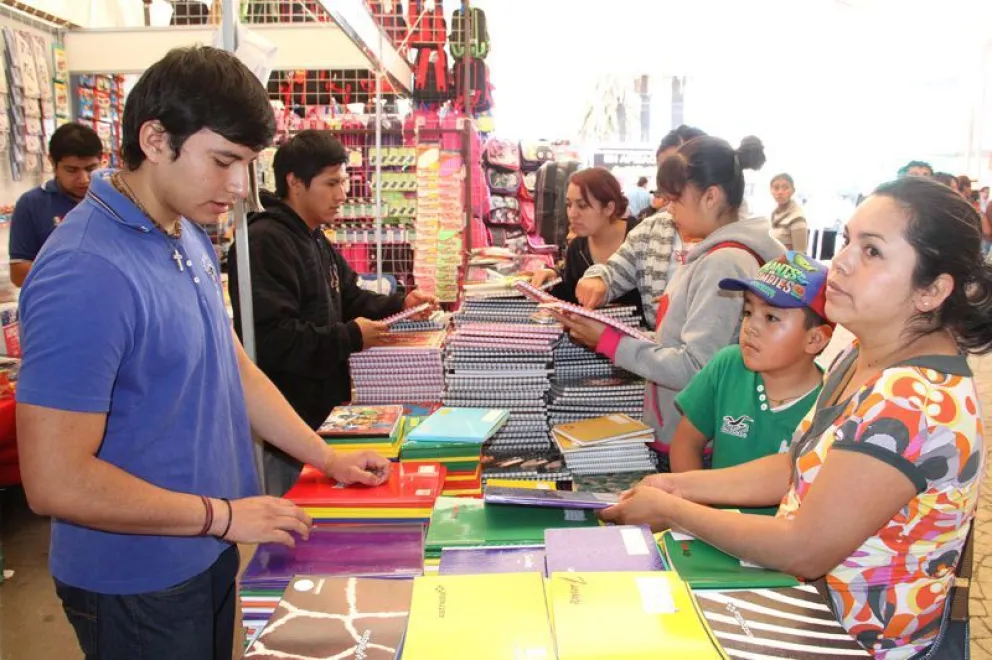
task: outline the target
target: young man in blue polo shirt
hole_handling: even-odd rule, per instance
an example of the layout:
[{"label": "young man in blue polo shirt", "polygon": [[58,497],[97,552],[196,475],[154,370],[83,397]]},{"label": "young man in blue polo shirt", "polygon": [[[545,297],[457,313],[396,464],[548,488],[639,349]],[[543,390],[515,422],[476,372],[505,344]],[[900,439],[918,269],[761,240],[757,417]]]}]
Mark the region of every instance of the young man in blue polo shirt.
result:
[{"label": "young man in blue polo shirt", "polygon": [[308,537],[311,520],[287,500],[260,496],[251,433],[344,483],[381,484],[389,463],[373,453],[335,454],[292,410],[268,379],[250,362],[235,337],[224,306],[218,266],[209,238],[199,225],[216,222],[247,189],[247,165],[274,136],[274,119],[265,88],[233,55],[210,47],[175,49],[145,72],[127,99],[123,118],[122,153],[127,169],[95,177],[87,195],[44,246],[27,279],[21,299],[23,362],[17,397],[21,471],[29,504],[37,513],[53,517],[50,562],[56,589],[86,657],[103,659],[232,658],[237,543],[282,542]]},{"label": "young man in blue polo shirt", "polygon": [[54,178],[42,186],[24,193],[16,203],[11,222],[9,245],[11,282],[17,287],[21,287],[32,265],[43,245],[55,228],[64,218],[84,197],[90,184],[91,174],[99,167],[103,152],[103,145],[98,135],[92,128],[76,123],[68,123],[58,128],[53,134],[49,143],[49,157],[54,170]]}]

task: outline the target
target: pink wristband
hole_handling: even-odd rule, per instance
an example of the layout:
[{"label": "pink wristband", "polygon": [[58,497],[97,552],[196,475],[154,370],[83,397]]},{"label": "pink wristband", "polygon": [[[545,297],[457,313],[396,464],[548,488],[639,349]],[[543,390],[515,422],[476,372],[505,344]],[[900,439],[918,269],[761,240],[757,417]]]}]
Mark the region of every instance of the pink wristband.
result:
[{"label": "pink wristband", "polygon": [[620,342],[624,335],[616,329],[607,326],[604,330],[596,346],[595,351],[600,354],[608,357],[611,361],[615,361],[615,356]]}]

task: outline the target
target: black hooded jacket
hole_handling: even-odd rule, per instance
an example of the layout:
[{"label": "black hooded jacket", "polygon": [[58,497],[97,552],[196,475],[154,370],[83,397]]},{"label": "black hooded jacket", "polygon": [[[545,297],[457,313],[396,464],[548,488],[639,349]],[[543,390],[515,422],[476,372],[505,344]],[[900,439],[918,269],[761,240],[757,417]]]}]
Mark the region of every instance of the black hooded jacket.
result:
[{"label": "black hooded jacket", "polygon": [[[361,317],[377,320],[401,311],[404,300],[403,294],[381,295],[358,287],[357,275],[325,237],[321,229],[311,230],[290,207],[271,194],[262,193],[263,210],[248,219],[250,260],[258,366],[273,382],[303,419],[315,429],[324,421],[334,406],[350,400],[351,386],[347,361],[351,353],[362,350],[362,336],[354,319]],[[235,313],[235,328],[241,338],[236,252],[233,247],[228,257],[230,294]]]}]

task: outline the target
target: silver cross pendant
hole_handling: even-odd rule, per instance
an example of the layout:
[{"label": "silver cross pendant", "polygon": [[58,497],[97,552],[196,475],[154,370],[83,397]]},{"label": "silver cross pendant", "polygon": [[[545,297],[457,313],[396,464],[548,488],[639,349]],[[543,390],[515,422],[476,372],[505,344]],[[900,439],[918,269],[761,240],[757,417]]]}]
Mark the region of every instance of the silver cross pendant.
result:
[{"label": "silver cross pendant", "polygon": [[175,262],[179,271],[184,273],[184,268],[182,262],[183,258],[178,249],[175,249],[171,257]]}]

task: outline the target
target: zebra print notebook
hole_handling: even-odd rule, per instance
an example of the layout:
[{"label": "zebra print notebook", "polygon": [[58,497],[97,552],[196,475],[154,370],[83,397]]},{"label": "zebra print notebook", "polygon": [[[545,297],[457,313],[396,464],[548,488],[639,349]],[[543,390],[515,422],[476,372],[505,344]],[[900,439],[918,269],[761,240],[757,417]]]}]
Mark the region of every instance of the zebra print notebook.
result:
[{"label": "zebra print notebook", "polygon": [[870,657],[863,647],[840,625],[828,603],[811,584],[792,587],[733,591],[696,589],[693,593],[703,616],[728,656],[733,659],[758,660],[780,658],[795,660],[820,660],[836,658]]}]

